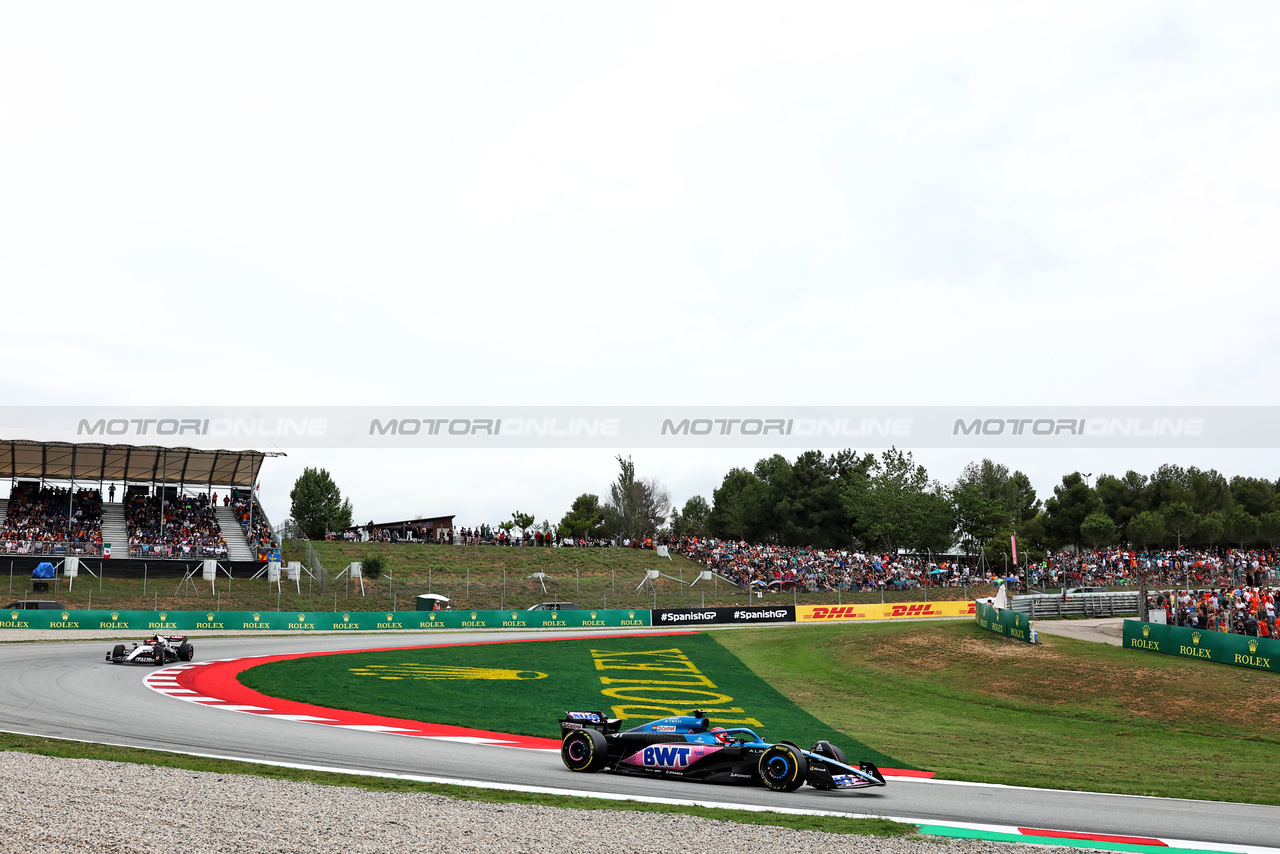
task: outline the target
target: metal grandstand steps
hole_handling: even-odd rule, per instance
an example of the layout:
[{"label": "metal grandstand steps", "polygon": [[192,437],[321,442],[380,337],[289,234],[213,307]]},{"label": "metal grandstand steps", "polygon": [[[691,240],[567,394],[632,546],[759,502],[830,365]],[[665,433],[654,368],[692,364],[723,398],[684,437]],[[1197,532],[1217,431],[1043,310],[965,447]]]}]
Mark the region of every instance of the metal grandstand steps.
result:
[{"label": "metal grandstand steps", "polygon": [[8,499],[0,499],[0,527],[2,529],[7,518]]},{"label": "metal grandstand steps", "polygon": [[215,510],[216,516],[228,549],[228,559],[234,561],[249,561],[255,559],[255,555],[249,546],[239,521],[233,509],[228,506],[217,506]]},{"label": "metal grandstand steps", "polygon": [[111,503],[104,501],[102,507],[101,538],[104,544],[112,544],[112,557],[123,558],[130,557],[128,547],[129,539],[123,504],[119,503]]}]

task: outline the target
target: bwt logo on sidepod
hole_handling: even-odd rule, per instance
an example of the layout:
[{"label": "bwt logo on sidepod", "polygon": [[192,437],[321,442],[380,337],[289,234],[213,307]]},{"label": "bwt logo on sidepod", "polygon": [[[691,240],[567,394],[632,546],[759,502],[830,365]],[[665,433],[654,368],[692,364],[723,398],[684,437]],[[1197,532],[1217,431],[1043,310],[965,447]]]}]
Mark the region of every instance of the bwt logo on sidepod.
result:
[{"label": "bwt logo on sidepod", "polygon": [[643,765],[647,767],[668,768],[684,768],[688,766],[692,747],[686,746],[662,745],[646,747],[643,751]]}]

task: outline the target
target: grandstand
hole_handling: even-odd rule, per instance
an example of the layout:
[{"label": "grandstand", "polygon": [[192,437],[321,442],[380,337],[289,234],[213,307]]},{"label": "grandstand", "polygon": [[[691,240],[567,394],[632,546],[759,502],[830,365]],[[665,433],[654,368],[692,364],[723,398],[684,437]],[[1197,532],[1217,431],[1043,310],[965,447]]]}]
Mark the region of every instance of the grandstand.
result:
[{"label": "grandstand", "polygon": [[76,556],[87,569],[118,577],[139,574],[180,575],[199,560],[214,558],[232,575],[255,574],[280,544],[254,493],[263,461],[281,453],[249,450],[205,450],[144,446],[0,440],[0,477],[12,481],[7,498],[0,498],[0,557],[7,559],[13,573],[23,573],[40,561]]}]

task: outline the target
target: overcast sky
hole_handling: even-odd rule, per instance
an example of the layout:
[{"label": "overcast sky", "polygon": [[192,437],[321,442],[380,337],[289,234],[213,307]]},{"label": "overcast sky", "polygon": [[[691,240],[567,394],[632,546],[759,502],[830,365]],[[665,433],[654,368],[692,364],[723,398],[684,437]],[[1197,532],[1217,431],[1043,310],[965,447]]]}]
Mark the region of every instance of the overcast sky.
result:
[{"label": "overcast sky", "polygon": [[[1273,3],[1017,3],[219,3],[7,3],[0,7],[0,267],[5,332],[0,338],[0,402],[7,404],[820,404],[1273,404],[1276,384],[1280,213],[1280,7]],[[304,449],[266,464],[262,495],[273,522],[288,516],[288,490],[304,465],[329,468],[362,519],[456,512],[460,524],[497,523],[518,508],[556,521],[579,492],[604,492],[617,467],[610,450],[417,452]],[[1065,471],[1150,471],[1165,460],[1280,478],[1275,451],[1054,452],[993,454],[1032,476],[1043,498]],[[665,480],[677,501],[712,491],[729,466],[754,464],[759,451],[634,451],[639,474]],[[950,482],[975,452],[916,451],[935,477]]]}]

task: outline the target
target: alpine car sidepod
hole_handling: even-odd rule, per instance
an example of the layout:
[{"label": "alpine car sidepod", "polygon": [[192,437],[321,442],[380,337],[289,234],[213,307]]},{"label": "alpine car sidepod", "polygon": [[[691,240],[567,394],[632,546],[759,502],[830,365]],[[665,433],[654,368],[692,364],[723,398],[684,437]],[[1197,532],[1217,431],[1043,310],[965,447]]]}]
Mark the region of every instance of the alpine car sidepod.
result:
[{"label": "alpine car sidepod", "polygon": [[818,741],[811,750],[804,750],[791,742],[769,743],[747,728],[713,729],[704,712],[694,711],[691,715],[664,718],[622,731],[620,721],[597,711],[569,711],[560,722],[562,737],[561,757],[570,771],[591,772],[607,769],[619,773],[721,783],[760,784],[777,791],[793,791],[805,783],[820,790],[841,790],[885,786],[885,778],[873,763],[849,764],[842,750],[826,741]]},{"label": "alpine car sidepod", "polygon": [[186,636],[158,634],[139,643],[135,642],[129,647],[118,643],[106,656],[105,661],[117,664],[125,663],[159,665],[181,661],[191,661],[194,655],[194,648]]}]

